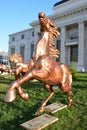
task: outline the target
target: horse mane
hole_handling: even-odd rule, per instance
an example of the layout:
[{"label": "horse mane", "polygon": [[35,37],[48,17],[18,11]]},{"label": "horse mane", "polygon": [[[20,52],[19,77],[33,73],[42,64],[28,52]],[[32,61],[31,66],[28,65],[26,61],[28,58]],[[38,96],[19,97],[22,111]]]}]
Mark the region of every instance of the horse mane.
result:
[{"label": "horse mane", "polygon": [[12,63],[20,62],[23,63],[24,61],[22,56],[15,53],[13,54],[9,57],[9,62]]},{"label": "horse mane", "polygon": [[40,14],[39,12],[39,14],[40,28],[41,32],[49,32],[48,42],[49,46],[48,44],[49,47],[48,48],[49,56],[52,58],[58,58],[59,56],[59,50],[55,48],[54,39],[54,38],[58,37],[60,33],[59,33],[57,29],[53,23],[49,18],[48,19],[42,11]]},{"label": "horse mane", "polygon": [[59,33],[56,27],[54,26],[50,26],[50,30],[49,39],[49,53],[51,58],[58,58],[59,56],[59,50],[55,48],[55,46],[54,39],[59,36]]}]

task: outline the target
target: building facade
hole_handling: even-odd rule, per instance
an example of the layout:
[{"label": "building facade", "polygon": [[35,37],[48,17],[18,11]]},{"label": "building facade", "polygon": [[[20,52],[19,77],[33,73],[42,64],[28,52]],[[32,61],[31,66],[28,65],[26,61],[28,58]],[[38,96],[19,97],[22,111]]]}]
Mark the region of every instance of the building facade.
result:
[{"label": "building facade", "polygon": [[[78,71],[87,71],[87,57],[86,59],[87,51],[87,12],[87,0],[64,0],[57,3],[53,6],[53,14],[52,14],[49,16],[48,16],[54,23],[58,29],[60,33],[60,35],[59,37],[55,39],[55,47],[59,49],[60,51],[60,56],[57,60],[66,64],[69,66],[70,66],[72,62],[74,63],[77,70]],[[30,29],[26,30],[9,35],[9,55],[10,55],[15,52],[16,53],[20,54],[24,57],[24,61],[27,62],[28,62],[31,57],[33,56],[33,52],[35,47],[36,42],[38,41],[41,35],[39,27],[39,21],[37,20],[32,22],[29,24],[33,27]]]},{"label": "building facade", "polygon": [[34,29],[32,28],[30,29],[24,30],[13,34],[9,35],[9,49],[8,54],[9,56],[13,54],[14,53],[18,53],[16,54],[22,55],[23,59],[24,57],[24,62],[28,63],[31,56],[32,58],[33,54],[35,41],[34,36]]},{"label": "building facade", "polygon": [[0,64],[3,64],[8,65],[8,53],[4,51],[0,51]]}]

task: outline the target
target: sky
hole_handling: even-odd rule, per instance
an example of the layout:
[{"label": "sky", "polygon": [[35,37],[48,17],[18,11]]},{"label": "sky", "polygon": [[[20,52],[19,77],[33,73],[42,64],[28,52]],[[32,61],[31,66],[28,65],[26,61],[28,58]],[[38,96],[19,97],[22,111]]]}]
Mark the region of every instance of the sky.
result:
[{"label": "sky", "polygon": [[29,23],[31,23],[33,21],[38,19],[38,13],[40,12],[44,12],[46,15],[47,16],[52,14],[53,12],[53,5],[59,1],[61,0],[0,0],[0,18],[1,16],[0,21],[0,51],[8,51],[8,47],[9,37],[10,34],[14,33],[30,28]]}]

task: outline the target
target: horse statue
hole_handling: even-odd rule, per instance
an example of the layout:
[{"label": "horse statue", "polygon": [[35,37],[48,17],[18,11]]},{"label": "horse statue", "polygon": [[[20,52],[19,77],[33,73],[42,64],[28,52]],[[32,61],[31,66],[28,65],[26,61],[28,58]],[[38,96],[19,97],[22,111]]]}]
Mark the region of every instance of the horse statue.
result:
[{"label": "horse statue", "polygon": [[0,68],[1,74],[4,72],[6,72],[7,66],[3,64],[0,64]]},{"label": "horse statue", "polygon": [[11,69],[10,66],[8,66],[4,64],[0,64],[0,71],[2,75],[4,73],[2,72],[7,72],[8,74],[11,73]]},{"label": "horse statue", "polygon": [[71,92],[72,76],[68,68],[64,63],[57,62],[53,59],[56,58],[57,58],[59,54],[59,52],[56,48],[55,50],[54,42],[54,38],[59,36],[59,33],[57,29],[54,25],[51,20],[47,18],[43,12],[42,12],[38,14],[38,16],[40,23],[40,29],[42,33],[43,34],[41,38],[36,44],[35,52],[34,57],[34,58],[30,60],[29,67],[29,69],[24,76],[20,78],[15,81],[14,80],[8,88],[4,99],[5,102],[9,102],[13,101],[16,97],[17,93],[22,99],[27,100],[28,100],[28,93],[24,92],[21,86],[22,84],[28,80],[36,79],[44,83],[44,87],[48,90],[49,94],[47,98],[45,99],[41,105],[37,110],[35,114],[36,115],[40,114],[39,113],[44,111],[46,105],[49,100],[54,94],[53,87],[54,85],[58,85],[60,86],[60,90],[67,94],[68,107],[70,107],[72,104],[72,100],[70,96]]},{"label": "horse statue", "polygon": [[25,63],[24,62],[23,57],[21,55],[14,53],[9,57],[9,61],[13,74],[14,72],[15,78],[16,79],[20,78],[21,73],[23,75],[28,71],[29,67],[29,65]]}]

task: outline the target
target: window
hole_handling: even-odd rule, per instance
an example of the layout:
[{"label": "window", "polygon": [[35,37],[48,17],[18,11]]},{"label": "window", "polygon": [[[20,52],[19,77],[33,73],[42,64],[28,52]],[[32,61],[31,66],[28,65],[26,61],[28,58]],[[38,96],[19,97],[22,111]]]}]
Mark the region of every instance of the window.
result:
[{"label": "window", "polygon": [[[60,51],[60,40],[57,40],[56,44],[56,48]],[[60,54],[58,58],[56,58],[56,61],[60,61]]]},{"label": "window", "polygon": [[14,52],[15,54],[15,47],[11,47],[11,56]]},{"label": "window", "polygon": [[41,38],[42,34],[43,33],[39,32],[37,34],[39,40]]},{"label": "window", "polygon": [[60,40],[57,40],[56,47],[59,51],[60,49]]},{"label": "window", "polygon": [[2,64],[2,61],[3,57],[1,55],[0,57],[0,64]]},{"label": "window", "polygon": [[20,46],[20,54],[24,59],[24,54],[25,46]]},{"label": "window", "polygon": [[77,62],[78,60],[78,46],[71,46],[70,50],[71,48],[71,52],[69,53],[71,53],[70,56],[70,61],[73,62]]},{"label": "window", "polygon": [[24,34],[22,34],[21,37],[21,39],[24,39]]},{"label": "window", "polygon": [[12,41],[15,41],[15,37],[12,37]]},{"label": "window", "polygon": [[32,31],[32,36],[34,36],[34,31]]},{"label": "window", "polygon": [[31,52],[30,57],[33,58],[34,46],[34,44],[31,44]]}]

